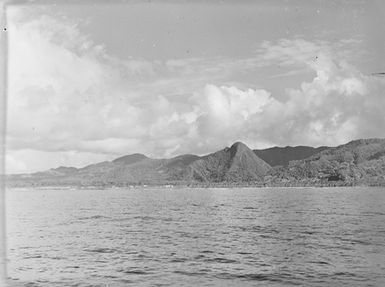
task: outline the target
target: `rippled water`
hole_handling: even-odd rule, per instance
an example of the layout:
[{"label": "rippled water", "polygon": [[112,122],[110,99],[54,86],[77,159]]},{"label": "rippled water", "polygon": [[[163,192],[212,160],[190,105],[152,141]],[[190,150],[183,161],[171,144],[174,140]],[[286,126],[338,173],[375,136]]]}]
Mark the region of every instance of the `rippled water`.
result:
[{"label": "rippled water", "polygon": [[125,189],[103,190],[7,190],[8,238],[8,274],[10,278],[10,286],[289,286],[293,285],[312,286],[385,286],[385,189],[366,188],[294,189]]}]

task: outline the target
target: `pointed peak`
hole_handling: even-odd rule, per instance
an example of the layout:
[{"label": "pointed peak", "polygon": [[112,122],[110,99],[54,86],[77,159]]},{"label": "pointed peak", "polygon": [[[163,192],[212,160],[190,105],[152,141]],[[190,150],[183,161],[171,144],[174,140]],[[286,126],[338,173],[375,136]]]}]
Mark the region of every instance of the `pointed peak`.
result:
[{"label": "pointed peak", "polygon": [[235,142],[230,148],[232,150],[242,150],[249,149],[249,147],[243,143],[238,141],[239,142]]}]

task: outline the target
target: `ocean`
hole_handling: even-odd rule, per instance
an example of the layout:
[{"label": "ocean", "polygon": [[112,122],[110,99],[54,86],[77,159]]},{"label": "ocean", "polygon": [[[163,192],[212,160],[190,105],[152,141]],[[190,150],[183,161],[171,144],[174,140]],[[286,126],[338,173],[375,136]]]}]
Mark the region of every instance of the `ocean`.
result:
[{"label": "ocean", "polygon": [[32,189],[8,189],[6,193],[7,207],[7,257],[9,286],[215,286],[385,286],[385,188],[233,188],[223,189],[155,188],[138,188],[95,190],[78,189],[74,190]]}]

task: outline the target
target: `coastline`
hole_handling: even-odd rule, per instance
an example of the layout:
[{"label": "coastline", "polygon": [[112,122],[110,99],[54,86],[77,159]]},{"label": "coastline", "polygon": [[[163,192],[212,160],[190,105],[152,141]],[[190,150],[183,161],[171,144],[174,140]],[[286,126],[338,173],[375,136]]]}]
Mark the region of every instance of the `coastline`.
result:
[{"label": "coastline", "polygon": [[120,190],[125,189],[129,190],[154,189],[167,189],[171,190],[176,189],[190,189],[194,190],[203,189],[305,189],[336,188],[340,189],[343,188],[350,189],[373,188],[383,189],[385,186],[383,185],[315,185],[299,185],[285,186],[281,185],[271,186],[265,185],[267,186],[254,185],[256,186],[248,185],[196,185],[192,186],[184,185],[176,185],[172,186],[168,185],[135,185],[133,186],[7,186],[4,190],[32,190],[30,189],[39,190]]}]

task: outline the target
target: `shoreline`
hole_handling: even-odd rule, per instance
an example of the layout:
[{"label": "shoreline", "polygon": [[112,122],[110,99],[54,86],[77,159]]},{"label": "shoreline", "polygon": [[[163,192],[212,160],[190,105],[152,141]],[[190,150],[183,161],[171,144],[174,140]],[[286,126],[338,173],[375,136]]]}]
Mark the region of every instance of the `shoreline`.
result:
[{"label": "shoreline", "polygon": [[204,189],[331,189],[340,188],[347,189],[357,189],[366,188],[385,189],[385,186],[364,185],[344,186],[345,185],[337,186],[171,186],[163,186],[159,185],[157,186],[150,186],[112,187],[88,186],[77,187],[75,186],[65,186],[61,187],[57,186],[44,186],[38,187],[34,186],[16,187],[5,187],[5,190],[32,190],[30,189],[39,190],[67,190],[71,191],[84,190],[141,190],[162,189],[164,190],[183,189],[189,189],[193,190]]}]

